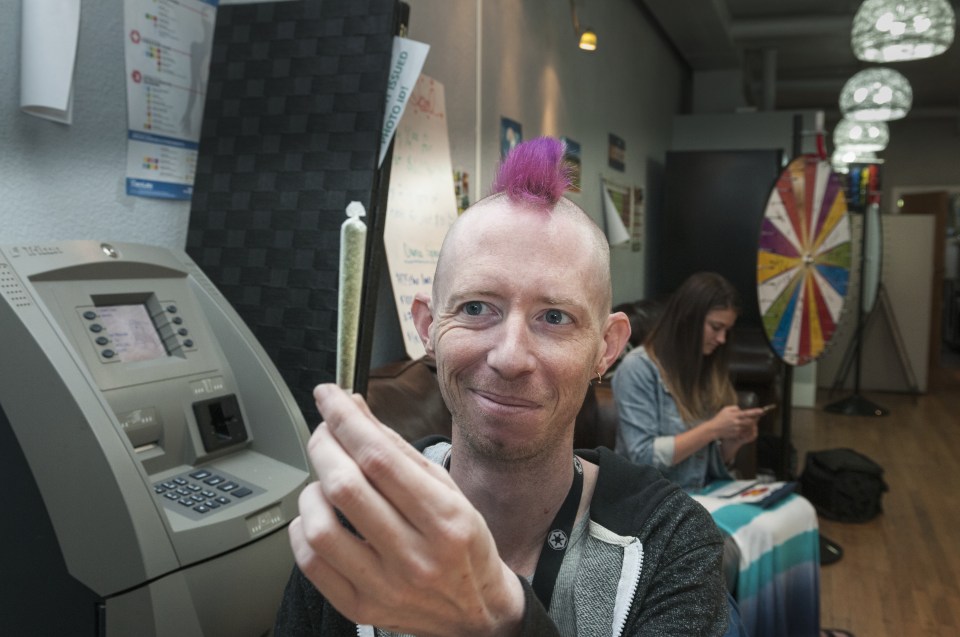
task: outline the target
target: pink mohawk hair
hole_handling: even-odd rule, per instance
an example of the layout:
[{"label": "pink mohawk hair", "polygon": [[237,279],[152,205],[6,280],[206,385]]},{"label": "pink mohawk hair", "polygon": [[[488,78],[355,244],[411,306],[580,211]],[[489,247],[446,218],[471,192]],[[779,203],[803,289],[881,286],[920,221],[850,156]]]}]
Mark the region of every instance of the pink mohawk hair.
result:
[{"label": "pink mohawk hair", "polygon": [[564,143],[555,138],[539,137],[519,144],[511,150],[501,162],[492,186],[492,194],[505,193],[511,201],[545,209],[555,206],[571,183],[570,166],[563,160],[565,149]]}]

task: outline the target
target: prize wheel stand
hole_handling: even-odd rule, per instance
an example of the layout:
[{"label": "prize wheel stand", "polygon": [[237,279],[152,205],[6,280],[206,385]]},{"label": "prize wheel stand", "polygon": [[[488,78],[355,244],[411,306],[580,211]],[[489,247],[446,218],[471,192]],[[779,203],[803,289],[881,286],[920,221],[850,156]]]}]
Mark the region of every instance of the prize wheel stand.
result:
[{"label": "prize wheel stand", "polygon": [[789,458],[790,418],[792,399],[793,367],[811,363],[824,352],[835,332],[844,310],[848,289],[851,258],[850,227],[845,196],[840,180],[821,156],[806,153],[795,158],[780,175],[768,200],[761,226],[757,252],[757,296],[763,329],[771,348],[785,365],[781,418],[781,479],[790,479]]},{"label": "prize wheel stand", "polygon": [[860,261],[859,296],[856,330],[843,359],[832,389],[842,388],[852,363],[854,370],[853,394],[848,397],[825,406],[826,411],[843,415],[864,416],[883,416],[889,414],[889,410],[874,403],[860,394],[862,346],[867,327],[879,308],[886,316],[908,384],[914,393],[918,391],[914,374],[894,317],[888,296],[881,280],[882,238],[879,208],[879,190],[877,166],[868,164],[859,169],[856,177],[851,166],[851,187],[855,189],[853,198],[858,199],[863,215]]}]

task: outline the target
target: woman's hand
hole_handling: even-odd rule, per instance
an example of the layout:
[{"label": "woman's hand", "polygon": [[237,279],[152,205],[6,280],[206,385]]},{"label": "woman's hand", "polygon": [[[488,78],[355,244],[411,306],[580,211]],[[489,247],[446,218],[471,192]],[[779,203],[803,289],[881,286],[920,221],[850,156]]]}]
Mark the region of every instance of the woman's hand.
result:
[{"label": "woman's hand", "polygon": [[756,440],[758,433],[758,421],[764,412],[762,408],[754,408],[742,409],[737,406],[728,406],[720,410],[715,418],[708,422],[717,422],[715,431],[723,432],[715,438],[720,441],[722,446],[721,451],[724,462],[728,464],[733,462],[739,449],[744,445]]},{"label": "woman's hand", "polygon": [[704,425],[709,426],[714,439],[733,442],[739,441],[741,445],[757,438],[757,424],[759,419],[763,414],[763,408],[754,408],[742,409],[734,404],[721,409],[715,417],[705,422]]}]

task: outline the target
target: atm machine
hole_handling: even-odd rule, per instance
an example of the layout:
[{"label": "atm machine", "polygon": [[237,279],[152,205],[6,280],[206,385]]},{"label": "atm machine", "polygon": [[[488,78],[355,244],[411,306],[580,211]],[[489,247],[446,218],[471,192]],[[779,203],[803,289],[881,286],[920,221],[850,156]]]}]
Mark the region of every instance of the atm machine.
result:
[{"label": "atm machine", "polygon": [[285,526],[297,515],[297,496],[312,476],[305,449],[309,431],[291,394],[253,334],[186,253],[137,244],[72,241],[41,245],[0,246],[0,477],[6,509],[0,534],[0,633],[14,635],[88,635],[112,637],[260,636],[269,635],[293,561]]}]

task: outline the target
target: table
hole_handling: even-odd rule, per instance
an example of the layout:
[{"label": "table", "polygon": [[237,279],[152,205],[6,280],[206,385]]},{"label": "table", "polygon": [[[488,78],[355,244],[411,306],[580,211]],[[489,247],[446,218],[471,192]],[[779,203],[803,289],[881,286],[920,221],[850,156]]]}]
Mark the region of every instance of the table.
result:
[{"label": "table", "polygon": [[816,511],[809,501],[794,493],[767,508],[709,496],[710,492],[725,486],[725,481],[709,485],[702,493],[691,495],[709,511],[719,528],[733,537],[741,551],[740,566],[735,594],[749,637],[819,637],[819,567],[819,532]]}]

